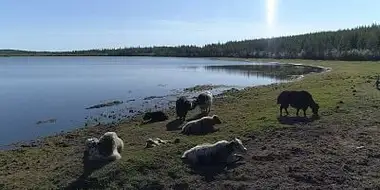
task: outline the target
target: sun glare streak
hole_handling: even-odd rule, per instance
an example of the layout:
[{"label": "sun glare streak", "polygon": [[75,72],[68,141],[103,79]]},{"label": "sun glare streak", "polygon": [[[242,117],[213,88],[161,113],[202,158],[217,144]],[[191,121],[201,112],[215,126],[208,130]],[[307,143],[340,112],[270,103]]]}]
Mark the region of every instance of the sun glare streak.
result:
[{"label": "sun glare streak", "polygon": [[267,24],[269,28],[272,28],[274,26],[275,22],[276,12],[277,0],[266,0],[266,12]]}]

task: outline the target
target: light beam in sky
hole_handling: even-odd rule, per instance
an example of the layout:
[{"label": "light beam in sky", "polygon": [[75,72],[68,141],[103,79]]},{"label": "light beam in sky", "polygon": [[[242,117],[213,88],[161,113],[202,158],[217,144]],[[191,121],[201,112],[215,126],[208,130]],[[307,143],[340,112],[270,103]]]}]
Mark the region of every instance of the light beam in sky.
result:
[{"label": "light beam in sky", "polygon": [[275,22],[277,4],[277,0],[266,0],[266,17],[267,21],[266,19],[267,25],[270,29],[271,28],[274,26]]}]

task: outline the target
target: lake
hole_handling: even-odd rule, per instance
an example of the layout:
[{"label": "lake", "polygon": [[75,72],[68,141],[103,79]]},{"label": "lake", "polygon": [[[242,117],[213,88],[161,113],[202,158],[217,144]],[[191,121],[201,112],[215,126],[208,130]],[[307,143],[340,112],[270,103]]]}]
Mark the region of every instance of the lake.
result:
[{"label": "lake", "polygon": [[[245,72],[240,68],[222,67],[226,65],[251,65],[255,63],[195,58],[163,58],[141,57],[1,57],[0,63],[0,146],[18,141],[35,139],[40,136],[50,135],[58,132],[71,130],[80,127],[94,125],[100,122],[114,122],[147,109],[160,109],[173,103],[179,94],[184,93],[183,89],[202,84],[223,85],[219,90],[227,89],[232,87],[241,88],[248,86],[262,85],[285,81],[284,77],[278,77],[269,74],[254,72]],[[85,109],[91,106],[115,100],[123,102],[114,106],[91,109]]]}]

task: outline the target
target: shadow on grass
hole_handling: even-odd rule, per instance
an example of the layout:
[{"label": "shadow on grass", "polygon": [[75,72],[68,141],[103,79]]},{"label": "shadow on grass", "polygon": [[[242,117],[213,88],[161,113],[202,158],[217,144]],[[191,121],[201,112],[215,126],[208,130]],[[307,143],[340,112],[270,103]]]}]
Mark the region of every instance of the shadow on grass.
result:
[{"label": "shadow on grass", "polygon": [[211,133],[217,132],[221,129],[217,128],[203,128],[202,130],[198,131],[193,131],[190,133],[185,135],[190,136],[188,135],[197,136],[202,136],[207,135]]},{"label": "shadow on grass", "polygon": [[309,123],[319,119],[321,118],[318,116],[314,116],[313,114],[313,116],[309,118],[309,117],[292,116],[280,116],[276,119],[282,124],[293,125],[295,124],[302,123]]},{"label": "shadow on grass", "polygon": [[80,176],[74,181],[69,184],[64,188],[65,190],[78,189],[89,189],[92,184],[94,184],[94,180],[96,180],[97,179],[88,178],[93,172],[100,169],[111,162],[112,161],[91,161],[84,159],[83,164],[83,174]]},{"label": "shadow on grass", "polygon": [[187,122],[199,119],[203,117],[209,115],[206,113],[200,113],[198,114],[197,114],[190,118],[186,120]]},{"label": "shadow on grass", "polygon": [[141,121],[141,124],[139,125],[145,125],[153,123],[162,122],[167,120],[169,119],[159,118],[161,119],[157,119],[145,120]]},{"label": "shadow on grass", "polygon": [[141,124],[139,125],[148,125],[148,124],[160,122],[164,121],[166,120],[149,120],[147,121],[141,121]]},{"label": "shadow on grass", "polygon": [[180,119],[176,119],[172,121],[170,121],[170,122],[166,124],[166,127],[167,131],[173,131],[182,129],[180,127],[184,122]]},{"label": "shadow on grass", "polygon": [[204,178],[206,182],[210,182],[214,180],[215,180],[215,176],[216,176],[219,174],[226,173],[228,170],[233,169],[241,165],[246,164],[243,162],[234,162],[236,163],[226,164],[214,164],[210,165],[192,166],[190,167],[191,171],[192,172],[200,175]]}]

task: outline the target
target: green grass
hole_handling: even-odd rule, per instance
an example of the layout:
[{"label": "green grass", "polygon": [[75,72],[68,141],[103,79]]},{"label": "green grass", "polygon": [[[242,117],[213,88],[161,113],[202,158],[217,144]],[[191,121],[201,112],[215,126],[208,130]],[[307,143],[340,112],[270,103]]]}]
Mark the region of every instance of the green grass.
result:
[{"label": "green grass", "polygon": [[[349,124],[349,120],[342,119],[334,114],[338,102],[343,100],[345,109],[354,109],[359,106],[371,103],[371,99],[378,99],[379,94],[373,86],[377,72],[380,71],[380,64],[376,62],[309,61],[299,60],[279,60],[283,62],[302,63],[309,65],[315,65],[332,68],[332,71],[320,74],[315,73],[308,75],[303,79],[291,83],[279,84],[250,88],[237,92],[226,93],[222,98],[215,101],[210,114],[218,114],[222,121],[219,132],[203,136],[188,136],[180,135],[178,131],[166,131],[166,122],[157,123],[146,125],[140,125],[140,117],[111,128],[103,127],[91,127],[77,130],[66,134],[49,137],[39,146],[22,148],[15,150],[0,152],[0,188],[11,189],[57,189],[66,187],[82,174],[82,158],[84,141],[89,137],[94,136],[99,137],[104,131],[116,131],[125,143],[125,149],[120,160],[109,164],[91,174],[85,181],[88,187],[102,189],[143,189],[149,187],[154,189],[169,188],[176,184],[190,184],[195,185],[205,183],[199,175],[191,173],[189,169],[179,159],[183,151],[197,144],[207,142],[214,142],[218,140],[239,137],[244,140],[248,139],[247,135],[270,128],[280,128],[285,126],[276,121],[280,109],[276,102],[277,95],[284,90],[297,90],[304,89],[309,91],[320,105],[321,120],[317,122],[329,125],[338,122],[342,125]],[[157,137],[166,140],[180,139],[180,143],[161,146],[148,149],[144,149],[146,139]],[[174,120],[174,111],[170,110],[171,117],[168,121]],[[295,114],[294,109],[289,109],[290,114]],[[190,114],[195,115],[197,110]]]}]

